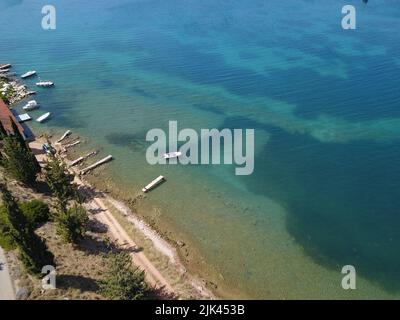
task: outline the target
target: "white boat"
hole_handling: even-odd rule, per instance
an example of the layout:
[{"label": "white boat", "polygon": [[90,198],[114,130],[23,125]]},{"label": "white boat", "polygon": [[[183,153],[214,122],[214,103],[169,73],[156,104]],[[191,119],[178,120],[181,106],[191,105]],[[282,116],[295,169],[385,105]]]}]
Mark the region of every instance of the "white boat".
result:
[{"label": "white boat", "polygon": [[4,65],[0,65],[0,69],[7,69],[11,68],[12,65],[10,64],[2,64]]},{"label": "white boat", "polygon": [[40,87],[50,87],[54,85],[54,83],[50,81],[39,81],[41,82],[37,82],[36,85]]},{"label": "white boat", "polygon": [[0,73],[6,73],[10,71],[10,69],[0,69]]},{"label": "white boat", "polygon": [[31,120],[31,116],[30,118],[29,114],[25,113],[25,114],[18,115],[17,118],[18,122],[22,123],[23,122]]},{"label": "white boat", "polygon": [[52,113],[48,112],[44,114],[43,115],[36,119],[36,121],[41,123],[42,122],[49,118],[51,114]]},{"label": "white boat", "polygon": [[26,95],[27,94],[28,95],[32,95],[36,94],[36,91],[27,91]]},{"label": "white boat", "polygon": [[22,108],[25,110],[29,110],[27,111],[32,110],[38,108],[39,105],[38,104],[36,101],[37,100],[31,100]]},{"label": "white boat", "polygon": [[178,157],[182,155],[182,153],[180,152],[170,152],[172,153],[167,153],[163,154],[164,159],[169,159]]},{"label": "white boat", "polygon": [[29,71],[21,75],[21,78],[24,79],[32,76],[36,74],[36,71]]}]

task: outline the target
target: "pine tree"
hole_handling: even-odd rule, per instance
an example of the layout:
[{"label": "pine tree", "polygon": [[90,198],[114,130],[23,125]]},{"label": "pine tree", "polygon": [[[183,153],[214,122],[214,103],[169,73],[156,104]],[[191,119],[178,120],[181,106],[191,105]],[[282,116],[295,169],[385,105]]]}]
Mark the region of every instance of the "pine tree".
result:
[{"label": "pine tree", "polygon": [[149,290],[148,286],[145,282],[145,276],[144,271],[142,271],[138,268],[133,267],[130,255],[124,252],[119,253],[111,253],[108,258],[108,269],[104,280],[99,282],[101,293],[106,297],[113,300],[139,300],[145,297]]},{"label": "pine tree", "polygon": [[87,224],[89,220],[86,210],[81,206],[76,204],[65,212],[61,212],[56,216],[55,220],[57,224],[57,233],[67,242],[77,244],[82,240],[87,229]]},{"label": "pine tree", "polygon": [[8,134],[1,125],[0,130],[0,135],[3,137],[2,142],[3,146],[0,156],[0,165],[5,168],[7,173],[17,180],[28,185],[32,185],[36,180],[36,176],[40,171],[40,167],[34,155],[24,140],[18,129],[16,124],[10,119],[12,124],[13,134]]},{"label": "pine tree", "polygon": [[24,184],[31,185],[35,182],[37,174],[39,173],[40,168],[35,157],[31,151],[27,149],[25,143],[21,143],[18,137],[14,135],[9,135],[3,139],[3,144],[1,161],[1,165],[6,169],[6,173]]},{"label": "pine tree", "polygon": [[67,206],[69,201],[78,198],[77,186],[73,183],[74,175],[68,172],[64,164],[57,159],[54,155],[50,155],[43,169],[45,179],[49,187],[53,194],[57,199],[59,212],[63,213],[67,211]]},{"label": "pine tree", "polygon": [[[8,134],[4,127],[2,122],[0,120],[0,143]],[[0,151],[0,166],[3,163],[4,159],[3,155]]]},{"label": "pine tree", "polygon": [[17,203],[4,184],[0,184],[0,191],[2,194],[2,198],[3,204],[6,210],[9,223],[11,236],[17,245],[19,250],[21,260],[28,271],[34,274],[40,274],[43,266],[50,265],[55,265],[53,254],[48,249],[45,243],[34,231],[31,224],[29,224],[26,218],[21,211]]},{"label": "pine tree", "polygon": [[19,130],[16,123],[10,118],[12,128],[14,136],[15,136],[22,147],[26,150],[27,156],[30,160],[30,164],[32,167],[32,169],[36,169],[38,174],[41,170],[41,168],[37,160],[32,151],[26,142]]},{"label": "pine tree", "polygon": [[1,121],[0,122],[0,140],[1,140],[8,135],[7,132],[4,127]]},{"label": "pine tree", "polygon": [[17,139],[20,144],[26,148],[24,149],[28,149],[27,144],[26,146],[25,140],[21,134],[16,123],[15,123],[11,117],[10,116],[10,120],[13,134]]}]

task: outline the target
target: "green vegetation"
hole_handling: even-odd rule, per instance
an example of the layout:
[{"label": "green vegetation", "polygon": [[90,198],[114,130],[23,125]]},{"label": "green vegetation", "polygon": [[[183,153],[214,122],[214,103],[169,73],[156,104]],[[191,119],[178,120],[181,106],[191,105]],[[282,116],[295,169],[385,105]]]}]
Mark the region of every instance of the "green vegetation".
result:
[{"label": "green vegetation", "polygon": [[62,237],[64,241],[71,243],[77,244],[82,240],[87,229],[87,224],[89,220],[86,210],[81,205],[74,204],[71,208],[65,211],[58,214],[55,219],[57,224],[57,233]]},{"label": "green vegetation", "polygon": [[68,172],[64,164],[57,159],[54,155],[49,155],[49,159],[46,163],[43,169],[44,176],[47,183],[54,196],[57,198],[57,204],[59,212],[67,212],[68,201],[78,199],[78,194],[76,185],[73,183],[74,175]]},{"label": "green vegetation", "polygon": [[12,120],[13,134],[5,135],[5,130],[1,125],[0,131],[1,139],[3,144],[0,157],[0,164],[11,177],[24,184],[31,185],[36,181],[36,176],[40,171],[40,167],[35,157],[30,149],[25,142],[14,122]]},{"label": "green vegetation", "polygon": [[136,300],[143,299],[149,291],[149,289],[144,279],[145,279],[144,272],[139,269],[132,266],[131,258],[129,254],[124,252],[119,253],[111,253],[107,258],[107,262],[108,268],[105,279],[99,283],[101,291],[101,294],[110,299],[115,300]]},{"label": "green vegetation", "polygon": [[11,233],[11,229],[10,225],[8,221],[8,216],[6,210],[4,206],[0,206],[0,245],[5,251],[9,251],[15,249],[16,249],[16,244],[13,239]]},{"label": "green vegetation", "polygon": [[48,222],[50,218],[50,213],[49,206],[45,203],[37,199],[29,201],[20,203],[19,206],[22,212],[25,216],[28,222],[34,229],[38,228],[41,224]]},{"label": "green vegetation", "polygon": [[[43,202],[39,200],[31,200],[33,201],[23,202],[18,204],[19,208],[26,219],[31,228],[36,229],[42,224],[49,220],[49,209],[48,205]],[[11,232],[11,228],[10,224],[8,220],[8,214],[6,209],[4,205],[0,205],[0,246],[7,251],[18,248],[12,237]]]},{"label": "green vegetation", "polygon": [[43,170],[45,179],[50,189],[57,200],[57,212],[54,218],[57,225],[57,231],[64,241],[76,244],[82,240],[86,231],[86,227],[88,220],[86,210],[75,202],[72,207],[68,208],[70,201],[79,201],[79,194],[76,185],[73,183],[74,175],[68,172],[64,164],[53,155],[49,155],[49,160],[47,161]]},{"label": "green vegetation", "polygon": [[45,243],[34,231],[34,229],[22,212],[16,201],[8,190],[4,184],[0,184],[0,191],[2,194],[2,200],[7,216],[8,228],[8,234],[11,236],[19,251],[20,258],[27,271],[33,274],[40,274],[43,266],[48,265],[55,265],[53,254],[48,250]]}]

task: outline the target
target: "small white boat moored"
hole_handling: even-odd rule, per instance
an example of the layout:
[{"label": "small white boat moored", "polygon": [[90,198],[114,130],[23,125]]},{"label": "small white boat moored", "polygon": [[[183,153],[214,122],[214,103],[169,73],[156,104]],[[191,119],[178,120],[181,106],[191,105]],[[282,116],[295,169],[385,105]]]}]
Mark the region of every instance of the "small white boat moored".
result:
[{"label": "small white boat moored", "polygon": [[29,71],[21,75],[21,78],[24,79],[32,76],[36,74],[36,71],[32,70],[33,71]]},{"label": "small white boat moored", "polygon": [[40,81],[36,83],[36,86],[43,87],[49,87],[54,86],[54,83],[50,81]]},{"label": "small white boat moored", "polygon": [[18,122],[22,123],[23,122],[31,120],[31,116],[30,118],[29,114],[25,113],[25,114],[18,115],[17,118]]},{"label": "small white boat moored", "polygon": [[11,68],[12,65],[10,64],[2,64],[1,66],[0,64],[0,69],[7,69]]},{"label": "small white boat moored", "polygon": [[164,159],[167,159],[176,158],[182,155],[182,152],[170,152],[172,153],[167,153],[163,154]]},{"label": "small white boat moored", "polygon": [[24,107],[23,105],[23,109],[29,111],[29,110],[33,110],[39,107],[38,102],[37,104],[36,100],[30,100]]},{"label": "small white boat moored", "polygon": [[49,112],[48,112],[44,114],[43,115],[36,119],[36,121],[40,123],[44,121],[50,117],[51,113]]}]

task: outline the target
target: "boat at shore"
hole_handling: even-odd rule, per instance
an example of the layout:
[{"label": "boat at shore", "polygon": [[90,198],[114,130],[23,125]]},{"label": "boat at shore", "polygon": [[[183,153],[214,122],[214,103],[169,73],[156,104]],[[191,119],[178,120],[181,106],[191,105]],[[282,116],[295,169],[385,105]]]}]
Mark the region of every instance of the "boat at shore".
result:
[{"label": "boat at shore", "polygon": [[33,110],[39,107],[38,102],[37,104],[36,100],[30,100],[24,107],[23,105],[23,109],[29,111],[29,110]]},{"label": "boat at shore", "polygon": [[32,70],[34,71],[29,71],[21,75],[22,80],[23,79],[36,75],[36,71]]},{"label": "boat at shore", "polygon": [[52,113],[48,112],[44,114],[35,120],[38,122],[41,123],[49,118],[51,114]]},{"label": "boat at shore", "polygon": [[21,114],[16,117],[19,123],[20,123],[31,120],[32,118],[28,115],[30,114],[24,113],[26,114]]},{"label": "boat at shore", "polygon": [[50,87],[54,86],[54,83],[50,81],[40,81],[36,83],[36,86],[43,87]]},{"label": "boat at shore", "polygon": [[176,158],[182,155],[182,152],[169,152],[171,153],[167,153],[163,154],[163,158],[166,159]]},{"label": "boat at shore", "polygon": [[7,69],[9,69],[13,66],[10,64],[3,64],[1,65],[0,66],[0,70]]}]

